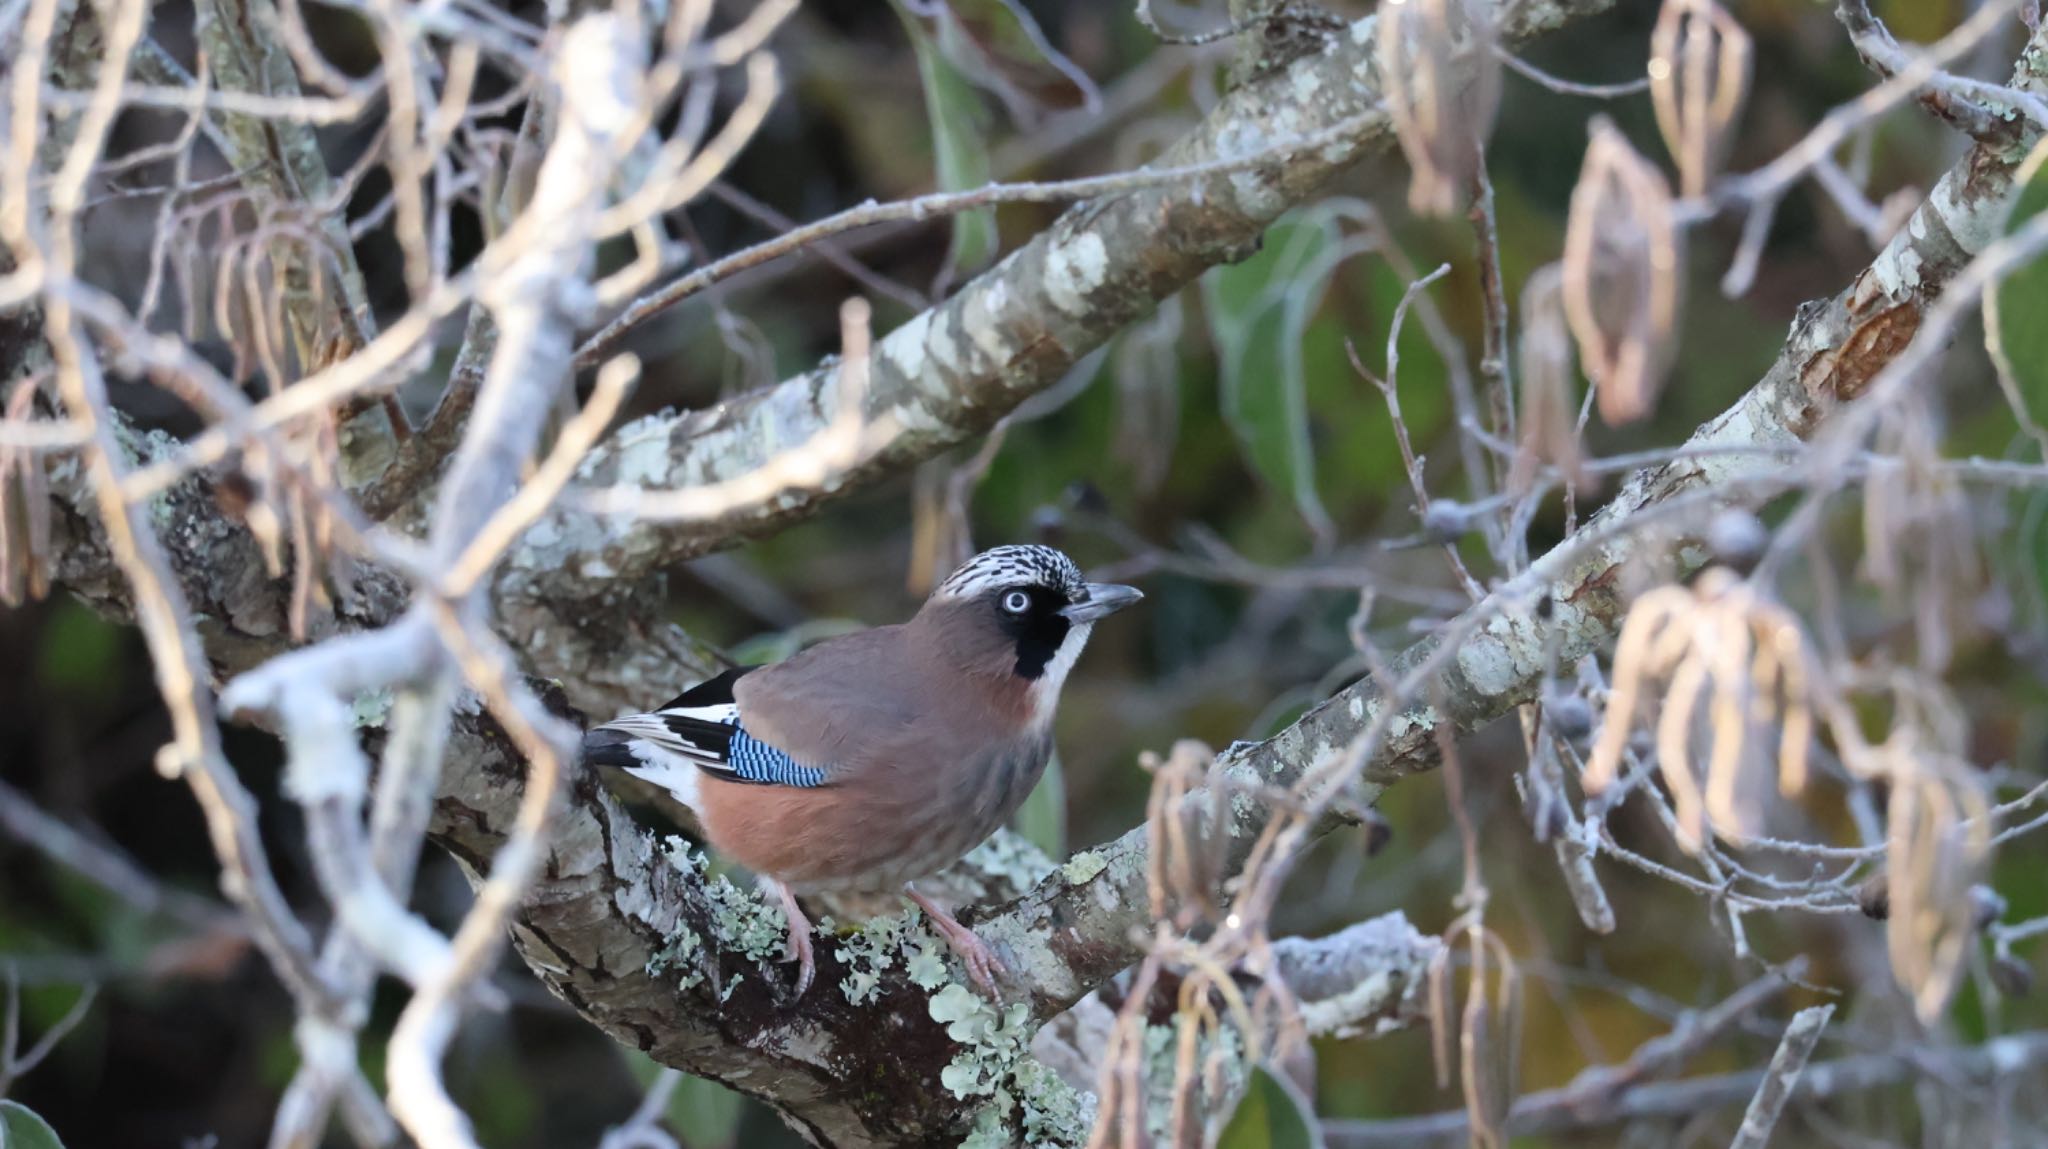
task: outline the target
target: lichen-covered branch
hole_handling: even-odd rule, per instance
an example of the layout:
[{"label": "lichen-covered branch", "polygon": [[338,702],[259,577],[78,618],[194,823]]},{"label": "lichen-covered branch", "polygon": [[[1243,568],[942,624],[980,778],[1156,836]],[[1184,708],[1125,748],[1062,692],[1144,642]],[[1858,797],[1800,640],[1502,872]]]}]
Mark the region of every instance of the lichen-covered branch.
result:
[{"label": "lichen-covered branch", "polygon": [[[1390,698],[1370,679],[1339,694],[1273,739],[1227,751],[1224,775],[1244,787],[1291,784],[1374,727],[1382,734],[1364,772],[1364,796],[1434,764],[1437,747],[1431,732],[1441,720],[1472,730],[1535,698],[1549,658],[1565,665],[1610,638],[1625,606],[1619,583],[1625,568],[1661,549],[1641,545],[1645,526],[1667,516],[1675,530],[1717,506],[1760,498],[1796,480],[1773,465],[1769,449],[1809,439],[1909,342],[1919,316],[1994,233],[2013,192],[2014,166],[2030,140],[2018,126],[2010,147],[1981,144],[1949,173],[1894,241],[1840,297],[1805,308],[1775,366],[1736,405],[1698,430],[1679,460],[1636,473],[1612,502],[1581,531],[1468,613],[1396,659],[1388,679],[1407,682],[1432,669],[1428,699]],[[1017,902],[975,925],[1029,977],[1034,1011],[1049,1017],[1138,957],[1130,937],[1150,916],[1146,892],[1146,833],[1141,829],[1079,857]],[[1270,811],[1248,799],[1231,803],[1230,838],[1246,846],[1263,827]],[[2043,79],[2033,54],[2016,82],[2039,91]],[[1692,547],[1678,552],[1688,564],[1702,561],[1704,552]]]},{"label": "lichen-covered branch", "polygon": [[[678,838],[659,839],[636,823],[594,775],[579,772],[539,881],[514,927],[515,945],[537,975],[601,1029],[653,1058],[763,1099],[822,1145],[956,1144],[998,1084],[1021,1092],[1027,1104],[1079,1114],[1080,1098],[1026,1055],[1029,1023],[999,1016],[987,1037],[963,1040],[949,1034],[948,1007],[997,1013],[947,974],[943,944],[917,915],[885,920],[818,947],[818,982],[803,999],[790,1000],[780,910],[721,878],[706,879],[703,857]],[[1419,985],[1437,946],[1394,915],[1317,940],[1285,939],[1274,945],[1281,971],[1318,1027],[1366,1029],[1412,1023],[1420,1016]],[[524,767],[501,733],[484,721],[457,725],[434,814],[434,839],[474,874],[483,872],[517,807]],[[999,899],[1032,882],[1086,884],[1086,867],[1056,870],[1033,850],[1004,836],[971,857],[953,879]],[[1033,1001],[1038,1017],[1065,1007],[1054,1000]],[[566,699],[556,690],[550,704],[566,709]],[[991,1088],[966,1088],[970,1076]]]},{"label": "lichen-covered branch", "polygon": [[[1368,152],[1390,142],[1373,51],[1375,16],[1348,25],[1287,7],[1260,32],[1268,48],[1259,66],[1189,135],[1167,150],[1158,164],[1177,167],[1248,155],[1349,124],[1349,135],[1254,169],[1084,202],[945,301],[890,332],[877,344],[865,414],[895,419],[901,433],[828,489],[800,491],[748,515],[675,529],[646,524],[621,527],[569,510],[559,511],[514,554],[507,593],[572,600],[607,594],[610,586],[807,516],[826,501],[944,451],[986,430],[1024,399],[1057,381],[1085,355],[1211,267],[1249,254],[1268,225]],[[818,433],[836,414],[828,366],[704,410],[652,417],[625,427],[587,463],[581,478],[590,483],[686,488],[746,473],[780,450]],[[1510,5],[1504,35],[1516,42],[1608,9],[1613,0],[1546,0]]]}]

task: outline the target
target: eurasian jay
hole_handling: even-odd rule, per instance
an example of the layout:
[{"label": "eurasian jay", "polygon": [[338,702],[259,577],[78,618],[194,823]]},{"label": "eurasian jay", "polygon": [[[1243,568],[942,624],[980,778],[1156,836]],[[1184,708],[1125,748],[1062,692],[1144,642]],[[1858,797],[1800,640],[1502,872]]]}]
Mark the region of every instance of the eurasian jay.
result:
[{"label": "eurasian jay", "polygon": [[811,928],[797,897],[824,893],[905,894],[926,912],[977,983],[990,992],[999,960],[989,946],[911,884],[950,866],[1009,820],[1039,780],[1052,750],[1052,722],[1061,688],[1098,620],[1141,599],[1134,587],[1086,582],[1071,559],[1051,547],[1003,546],[976,555],[942,581],[912,620],[823,641],[778,664],[725,671],[653,712],[616,718],[586,736],[586,758],[656,784],[696,813],[714,850],[754,871],[785,911],[800,996],[814,977]]}]

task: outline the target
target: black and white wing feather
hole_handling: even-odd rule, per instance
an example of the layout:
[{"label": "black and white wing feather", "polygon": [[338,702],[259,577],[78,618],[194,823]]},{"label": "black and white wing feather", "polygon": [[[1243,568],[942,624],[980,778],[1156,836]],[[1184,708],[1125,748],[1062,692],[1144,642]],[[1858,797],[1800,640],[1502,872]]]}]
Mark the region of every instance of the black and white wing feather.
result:
[{"label": "black and white wing feather", "polygon": [[747,733],[732,687],[750,668],[735,668],[691,689],[656,711],[619,717],[592,730],[585,739],[586,758],[595,764],[611,766],[665,788],[684,805],[695,806],[700,771],[733,782],[804,787],[825,785],[827,768],[800,762],[787,753]]}]

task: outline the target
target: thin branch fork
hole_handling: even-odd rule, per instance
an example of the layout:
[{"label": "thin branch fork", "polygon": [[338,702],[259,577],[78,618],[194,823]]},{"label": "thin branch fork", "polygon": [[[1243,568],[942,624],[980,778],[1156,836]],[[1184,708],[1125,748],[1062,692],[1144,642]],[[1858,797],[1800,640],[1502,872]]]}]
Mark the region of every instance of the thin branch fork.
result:
[{"label": "thin branch fork", "polygon": [[[1927,109],[1972,139],[1991,141],[2010,135],[2010,123],[1992,105],[2015,107],[2033,119],[2038,127],[2048,128],[2048,104],[2030,92],[1943,72],[1931,74],[1918,98]],[[1869,7],[1868,0],[1837,0],[1836,17],[1846,30],[1861,59],[1882,79],[1890,80],[1901,71],[1914,66],[1916,54],[1903,49]]]}]

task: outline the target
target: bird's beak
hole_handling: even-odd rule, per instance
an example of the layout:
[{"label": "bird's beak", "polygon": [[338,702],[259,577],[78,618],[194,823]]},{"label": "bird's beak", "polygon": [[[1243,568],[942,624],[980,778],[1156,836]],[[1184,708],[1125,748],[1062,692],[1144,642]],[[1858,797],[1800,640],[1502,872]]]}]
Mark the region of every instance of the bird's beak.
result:
[{"label": "bird's beak", "polygon": [[1144,596],[1135,588],[1123,585],[1089,583],[1087,587],[1088,598],[1066,607],[1059,612],[1072,623],[1089,623],[1116,612],[1141,600]]}]

